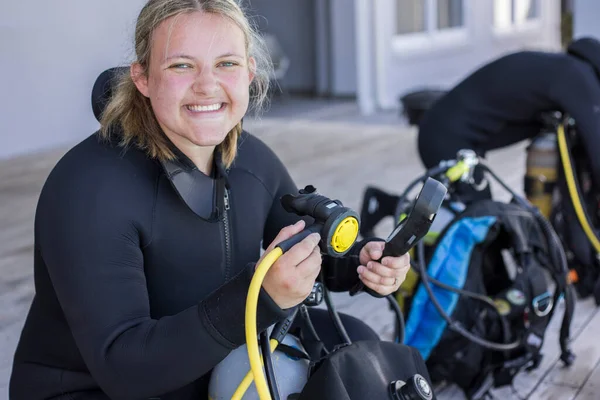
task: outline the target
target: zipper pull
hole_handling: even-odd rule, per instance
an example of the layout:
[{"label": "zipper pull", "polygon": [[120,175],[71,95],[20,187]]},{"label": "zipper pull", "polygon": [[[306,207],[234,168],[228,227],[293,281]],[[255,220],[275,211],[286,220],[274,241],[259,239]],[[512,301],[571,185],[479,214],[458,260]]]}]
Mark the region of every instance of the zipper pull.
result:
[{"label": "zipper pull", "polygon": [[229,210],[230,209],[229,198],[228,191],[226,188],[224,196],[224,200],[225,210]]}]

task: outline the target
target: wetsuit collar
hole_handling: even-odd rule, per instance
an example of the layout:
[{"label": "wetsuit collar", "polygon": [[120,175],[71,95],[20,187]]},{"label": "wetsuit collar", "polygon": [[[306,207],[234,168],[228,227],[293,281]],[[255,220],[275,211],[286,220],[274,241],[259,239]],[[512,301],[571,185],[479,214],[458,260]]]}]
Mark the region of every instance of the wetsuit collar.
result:
[{"label": "wetsuit collar", "polygon": [[172,151],[175,156],[175,160],[166,160],[161,162],[167,177],[179,196],[194,213],[201,218],[209,222],[214,222],[219,221],[223,217],[225,205],[225,192],[229,186],[227,176],[227,171],[222,162],[220,152],[216,150],[214,156],[212,176],[208,176],[199,170],[192,161],[171,142],[169,140],[169,145]]}]

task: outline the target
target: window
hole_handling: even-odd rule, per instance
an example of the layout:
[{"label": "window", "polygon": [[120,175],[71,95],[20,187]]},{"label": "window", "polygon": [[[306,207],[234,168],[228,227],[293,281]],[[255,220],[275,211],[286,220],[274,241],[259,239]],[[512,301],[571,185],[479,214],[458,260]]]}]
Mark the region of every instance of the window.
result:
[{"label": "window", "polygon": [[422,0],[397,0],[397,34],[402,34],[424,32],[426,20],[425,7]]},{"label": "window", "polygon": [[464,26],[463,7],[463,0],[396,0],[397,19],[396,30],[396,35],[402,35],[416,33],[432,33],[436,31],[442,31],[454,28],[460,28]]},{"label": "window", "polygon": [[443,29],[461,27],[463,24],[463,0],[437,0],[437,29]]},{"label": "window", "polygon": [[540,5],[539,0],[494,0],[494,26],[499,29],[509,29],[515,26],[522,25],[528,22],[538,19],[540,16]]}]

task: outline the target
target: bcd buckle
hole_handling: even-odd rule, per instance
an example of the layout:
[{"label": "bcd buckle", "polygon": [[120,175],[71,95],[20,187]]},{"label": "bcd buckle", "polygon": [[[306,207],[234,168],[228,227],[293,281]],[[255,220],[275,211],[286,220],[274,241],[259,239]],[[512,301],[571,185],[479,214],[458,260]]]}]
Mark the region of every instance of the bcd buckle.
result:
[{"label": "bcd buckle", "polygon": [[532,301],[532,307],[535,314],[539,317],[543,317],[549,314],[553,307],[553,299],[549,291],[535,297]]}]

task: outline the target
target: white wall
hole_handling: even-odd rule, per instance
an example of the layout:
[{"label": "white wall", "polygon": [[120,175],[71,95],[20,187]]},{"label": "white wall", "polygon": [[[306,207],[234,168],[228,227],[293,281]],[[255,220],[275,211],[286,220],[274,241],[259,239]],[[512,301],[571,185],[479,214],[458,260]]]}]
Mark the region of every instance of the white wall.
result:
[{"label": "white wall", "polygon": [[331,42],[333,45],[331,49],[332,55],[331,60],[332,75],[331,90],[333,95],[340,96],[351,96],[356,94],[357,83],[356,52],[356,32],[354,0],[330,0],[331,14]]},{"label": "white wall", "polygon": [[597,23],[600,16],[600,2],[597,0],[574,0],[573,12],[574,24],[573,33],[574,39],[583,36],[592,36],[600,39],[600,24]]},{"label": "white wall", "polygon": [[49,1],[29,0],[2,0],[0,5],[0,79],[2,86],[0,93],[0,158],[5,158],[28,152],[74,143],[90,135],[98,126],[92,112],[90,101],[91,90],[97,76],[106,69],[130,61],[131,49],[135,19],[145,0],[110,0],[94,1],[72,0]]},{"label": "white wall", "polygon": [[519,31],[499,33],[493,31],[493,0],[465,0],[466,8],[465,22],[468,28],[465,37],[452,40],[406,47],[402,49],[393,46],[394,13],[389,11],[394,7],[394,0],[380,0],[375,10],[378,62],[375,85],[379,107],[386,109],[397,108],[399,96],[411,90],[426,86],[447,88],[455,84],[479,66],[503,54],[525,48],[556,50],[560,49],[560,0],[541,0],[542,5],[540,23]]}]

